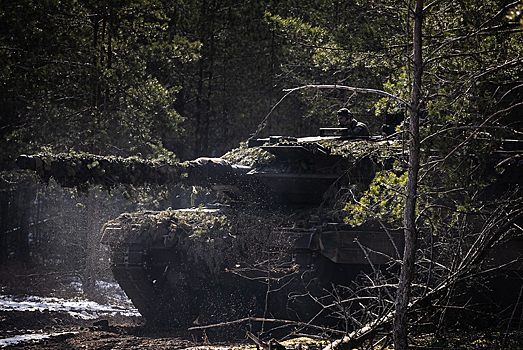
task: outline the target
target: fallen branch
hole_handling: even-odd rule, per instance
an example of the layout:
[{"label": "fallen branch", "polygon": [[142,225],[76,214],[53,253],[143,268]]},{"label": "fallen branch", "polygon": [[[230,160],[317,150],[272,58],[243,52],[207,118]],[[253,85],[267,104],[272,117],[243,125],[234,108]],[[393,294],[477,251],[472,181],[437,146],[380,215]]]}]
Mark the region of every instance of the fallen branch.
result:
[{"label": "fallen branch", "polygon": [[371,340],[375,337],[379,330],[385,330],[389,328],[392,324],[394,318],[394,314],[392,311],[383,318],[374,321],[369,323],[363,327],[357,330],[352,332],[344,337],[333,342],[327,346],[322,349],[324,350],[350,350],[361,346],[366,340]]},{"label": "fallen branch", "polygon": [[202,330],[212,328],[227,326],[245,322],[266,322],[281,323],[287,325],[291,325],[303,327],[306,327],[323,331],[328,331],[332,333],[342,334],[346,334],[346,332],[338,330],[331,329],[321,326],[319,326],[303,322],[289,320],[279,319],[272,319],[253,317],[248,317],[240,319],[226,322],[224,322],[200,326],[196,326],[188,328],[189,331],[194,330]]}]

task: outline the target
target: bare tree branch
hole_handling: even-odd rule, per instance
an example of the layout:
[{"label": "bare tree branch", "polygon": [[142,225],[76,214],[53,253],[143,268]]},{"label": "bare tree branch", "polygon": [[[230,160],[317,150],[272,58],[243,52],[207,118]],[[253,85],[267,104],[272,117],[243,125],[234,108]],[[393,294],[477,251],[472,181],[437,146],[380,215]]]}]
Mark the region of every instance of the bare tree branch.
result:
[{"label": "bare tree branch", "polygon": [[[253,317],[248,317],[227,322],[223,322],[219,323],[200,326],[196,326],[188,328],[189,331],[194,330],[202,330],[219,327],[229,326],[245,322],[264,322],[281,323],[287,325],[291,325],[311,328],[324,331],[328,328],[319,326],[303,322],[287,320],[285,319],[276,319]],[[341,334],[345,334],[347,332],[331,329],[327,329],[330,332]]]},{"label": "bare tree branch", "polygon": [[322,89],[336,89],[352,91],[358,93],[368,93],[375,94],[389,98],[390,98],[400,103],[410,109],[410,104],[406,101],[398,97],[384,91],[380,90],[364,88],[360,88],[341,85],[312,85],[311,84],[302,86],[283,90],[285,92],[291,93],[296,91],[305,89],[309,88]]}]

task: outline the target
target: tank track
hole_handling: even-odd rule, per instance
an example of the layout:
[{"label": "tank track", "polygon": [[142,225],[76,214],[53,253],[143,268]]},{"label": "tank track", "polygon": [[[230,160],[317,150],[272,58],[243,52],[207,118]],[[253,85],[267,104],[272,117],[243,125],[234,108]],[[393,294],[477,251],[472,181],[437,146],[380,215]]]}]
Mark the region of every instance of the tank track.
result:
[{"label": "tank track", "polygon": [[130,244],[122,246],[117,250],[113,250],[112,259],[112,270],[114,278],[132,301],[135,306],[146,320],[154,320],[160,309],[160,299],[154,297],[156,293],[151,282],[146,269],[146,263],[144,254],[145,248],[141,243],[131,243]]}]

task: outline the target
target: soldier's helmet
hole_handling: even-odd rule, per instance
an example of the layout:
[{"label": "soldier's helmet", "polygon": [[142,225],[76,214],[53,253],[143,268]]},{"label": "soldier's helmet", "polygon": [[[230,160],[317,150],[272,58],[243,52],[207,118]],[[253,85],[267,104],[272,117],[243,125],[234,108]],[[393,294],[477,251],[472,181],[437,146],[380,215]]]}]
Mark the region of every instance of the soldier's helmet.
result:
[{"label": "soldier's helmet", "polygon": [[346,120],[351,120],[353,118],[353,114],[346,108],[342,108],[336,112],[338,117],[344,117],[348,119]]}]

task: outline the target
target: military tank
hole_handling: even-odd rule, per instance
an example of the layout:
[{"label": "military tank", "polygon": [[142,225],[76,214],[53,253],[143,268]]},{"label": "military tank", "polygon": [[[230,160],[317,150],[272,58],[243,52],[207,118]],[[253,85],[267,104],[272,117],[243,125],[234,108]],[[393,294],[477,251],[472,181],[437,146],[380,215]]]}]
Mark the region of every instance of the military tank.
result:
[{"label": "military tank", "polygon": [[321,290],[340,279],[353,278],[361,268],[391,263],[387,257],[397,258],[402,247],[401,232],[386,232],[376,222],[357,228],[338,222],[326,215],[340,187],[368,185],[377,170],[389,167],[393,155],[402,150],[395,142],[379,137],[350,138],[344,129],[322,129],[319,136],[302,138],[276,136],[252,140],[220,158],[203,158],[181,163],[157,162],[106,157],[82,154],[20,156],[17,161],[19,168],[35,170],[45,181],[52,177],[64,187],[81,187],[96,185],[111,188],[119,184],[144,184],[202,186],[218,190],[227,201],[193,208],[152,212],[127,213],[105,224],[102,230],[102,243],[110,246],[112,253],[112,268],[115,278],[147,321],[159,325],[179,326],[226,321],[248,316],[306,320],[318,312],[314,305],[301,305],[310,293]]},{"label": "military tank", "polygon": [[282,319],[311,324],[340,321],[320,314],[326,309],[320,299],[332,295],[333,286],[350,283],[361,272],[391,271],[398,268],[403,245],[402,231],[386,227],[380,222],[370,220],[360,226],[353,227],[332,217],[332,209],[342,188],[352,191],[363,191],[379,170],[390,169],[394,160],[405,157],[400,144],[385,137],[350,138],[343,128],[320,129],[320,136],[300,138],[277,136],[252,140],[220,158],[203,158],[181,163],[158,162],[87,155],[48,155],[22,156],[17,160],[19,167],[34,170],[44,179],[52,177],[64,187],[99,185],[109,188],[122,184],[144,184],[202,186],[217,190],[226,198],[225,202],[184,209],[125,213],[105,224],[102,230],[102,242],[112,249],[112,270],[116,280],[148,322],[161,326],[189,326],[259,318]]}]

